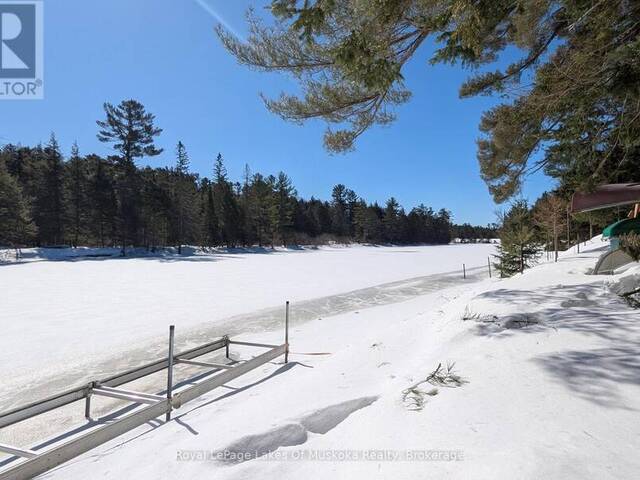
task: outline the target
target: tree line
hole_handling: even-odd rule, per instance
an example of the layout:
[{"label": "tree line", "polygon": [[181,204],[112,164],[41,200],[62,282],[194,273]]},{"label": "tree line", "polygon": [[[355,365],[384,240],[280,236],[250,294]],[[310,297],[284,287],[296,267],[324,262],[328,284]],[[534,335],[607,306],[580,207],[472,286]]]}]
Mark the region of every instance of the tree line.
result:
[{"label": "tree line", "polygon": [[284,172],[268,176],[253,172],[246,166],[240,182],[229,179],[221,153],[214,159],[211,177],[202,177],[190,170],[190,161],[186,146],[177,142],[174,167],[137,166],[137,160],[158,155],[163,151],[155,146],[155,138],[163,132],[155,124],[155,118],[136,100],[127,100],[117,105],[105,104],[105,119],[98,121],[98,139],[113,146],[116,154],[105,157],[94,154],[82,155],[75,143],[68,158],[64,158],[54,133],[46,145],[35,146],[5,145],[0,151],[0,245],[15,246],[120,246],[124,254],[129,246],[140,246],[148,248],[189,245],[208,246],[265,246],[317,243],[331,241],[409,244],[414,243],[449,243],[452,235],[469,239],[495,237],[492,227],[453,226],[449,210],[436,211],[421,204],[407,213],[393,197],[383,205],[367,202],[341,183],[334,187],[329,201],[300,198],[291,180]]}]

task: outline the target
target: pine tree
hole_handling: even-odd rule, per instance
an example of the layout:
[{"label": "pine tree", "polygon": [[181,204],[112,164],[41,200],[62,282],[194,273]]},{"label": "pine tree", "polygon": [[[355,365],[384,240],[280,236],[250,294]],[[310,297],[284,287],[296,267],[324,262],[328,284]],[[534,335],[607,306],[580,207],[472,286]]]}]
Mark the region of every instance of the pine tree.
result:
[{"label": "pine tree", "polygon": [[400,217],[401,208],[397,201],[394,197],[391,197],[386,204],[383,221],[385,236],[385,240],[392,243],[398,242],[401,238],[401,228],[399,219]]},{"label": "pine tree", "polygon": [[42,151],[44,163],[36,203],[36,210],[37,214],[36,221],[38,227],[40,244],[47,245],[60,245],[64,239],[64,198],[63,194],[64,168],[62,156],[55,134],[52,133],[49,142]]},{"label": "pine tree", "polygon": [[267,179],[257,172],[253,177],[251,187],[252,203],[250,213],[252,223],[255,227],[259,246],[262,246],[270,242],[273,246],[272,220],[273,202],[273,185],[274,181],[273,177]]},{"label": "pine tree", "polygon": [[116,183],[119,203],[119,226],[122,248],[122,255],[126,255],[126,247],[128,242],[135,242],[139,221],[137,208],[140,203],[138,196],[140,189],[138,174],[135,165],[135,160],[142,157],[159,155],[162,151],[155,146],[154,140],[163,130],[154,126],[155,116],[147,112],[142,104],[134,100],[126,100],[115,106],[109,103],[104,104],[106,120],[96,122],[100,128],[97,138],[104,143],[112,143],[114,148],[120,155],[118,159],[119,171]]},{"label": "pine tree", "polygon": [[254,195],[252,195],[252,174],[249,165],[245,164],[243,175],[243,181],[239,200],[239,204],[241,215],[241,233],[242,241],[245,246],[251,245],[254,241],[256,237],[256,228],[255,228],[253,211]]},{"label": "pine tree", "polygon": [[332,209],[332,229],[335,234],[340,237],[347,237],[349,230],[347,200],[347,189],[345,185],[341,184],[338,184],[333,187],[332,194],[332,201],[331,205]]},{"label": "pine tree", "polygon": [[227,177],[227,172],[223,162],[223,156],[219,153],[216,158],[214,166],[215,188],[214,194],[217,204],[217,210],[223,242],[230,247],[235,246],[238,238],[239,221],[240,215],[238,204],[234,195],[233,188]]},{"label": "pine tree", "polygon": [[39,145],[32,148],[28,147],[9,145],[2,147],[2,154],[8,171],[18,182],[23,194],[30,205],[32,217],[36,219],[37,199],[43,194],[42,187],[42,181],[43,173],[46,169],[43,148]]},{"label": "pine tree", "polygon": [[352,189],[347,189],[345,192],[344,198],[346,206],[346,223],[348,231],[348,236],[353,238],[355,230],[355,211],[358,200],[359,200],[357,195]]},{"label": "pine tree", "polygon": [[214,197],[214,188],[206,178],[202,185],[201,190],[204,196],[203,201],[203,228],[202,228],[205,241],[208,246],[215,246],[219,244],[220,240],[219,220],[216,211],[216,203]]},{"label": "pine tree", "polygon": [[513,203],[509,211],[502,216],[500,232],[500,243],[496,257],[499,261],[494,264],[503,277],[519,273],[532,266],[540,254],[540,245],[535,231],[532,227],[532,215],[526,201],[518,200]]},{"label": "pine tree", "polygon": [[141,241],[147,250],[155,251],[157,246],[167,247],[172,233],[170,227],[174,205],[173,201],[174,173],[169,168],[153,169],[146,167],[139,173],[141,188],[139,199],[138,211],[140,215]]},{"label": "pine tree", "polygon": [[442,244],[448,244],[451,240],[451,213],[444,208],[439,210],[434,222],[435,238],[435,243]]},{"label": "pine tree", "polygon": [[195,239],[196,235],[195,233],[197,221],[194,207],[197,200],[197,193],[195,187],[195,182],[193,176],[189,174],[189,158],[184,144],[180,141],[177,145],[176,150],[176,166],[173,178],[173,203],[175,231],[175,235],[178,245],[178,253],[182,254],[182,245],[186,238]]},{"label": "pine tree", "polygon": [[87,158],[87,162],[92,172],[89,182],[89,198],[92,223],[91,221],[93,236],[98,240],[98,244],[103,248],[106,244],[108,238],[111,244],[114,239],[118,211],[118,207],[112,171],[113,167],[110,163],[95,155],[92,155]]},{"label": "pine tree", "polygon": [[184,145],[180,140],[176,147],[176,172],[181,175],[188,175],[189,171],[190,162],[188,154]]},{"label": "pine tree", "polygon": [[274,209],[275,213],[274,232],[279,236],[283,246],[286,246],[289,232],[293,225],[293,216],[294,200],[297,193],[296,192],[289,177],[284,172],[280,172],[274,185]]},{"label": "pine tree", "polygon": [[31,218],[29,206],[16,179],[9,174],[6,168],[4,161],[0,160],[0,244],[17,248],[22,245],[28,244],[35,235],[37,230]]},{"label": "pine tree", "polygon": [[330,151],[349,151],[358,137],[373,126],[394,122],[397,106],[411,99],[407,78],[414,70],[407,68],[413,57],[423,57],[426,46],[430,64],[455,64],[472,70],[472,76],[460,87],[459,96],[494,95],[504,100],[482,115],[478,152],[481,174],[495,200],[502,202],[515,196],[529,173],[544,169],[572,190],[600,183],[639,181],[640,95],[639,91],[638,44],[640,4],[630,0],[553,1],[533,0],[517,2],[510,0],[272,0],[269,5],[273,18],[265,19],[263,15],[250,15],[248,28],[253,34],[243,40],[220,25],[217,31],[225,47],[240,63],[262,71],[290,73],[297,83],[291,90],[265,102],[268,109],[284,119],[297,123],[320,119],[338,128],[327,128],[323,142]]},{"label": "pine tree", "polygon": [[356,204],[354,208],[354,235],[356,240],[362,242],[377,242],[382,241],[382,231],[383,229],[381,220],[378,214],[378,209],[372,206],[368,206],[364,200],[360,199]]},{"label": "pine tree", "polygon": [[218,153],[214,163],[214,181],[218,184],[228,183],[227,171],[224,162],[222,154]]},{"label": "pine tree", "polygon": [[160,135],[163,130],[154,126],[155,116],[147,112],[142,104],[133,99],[122,101],[119,105],[115,106],[109,103],[103,105],[107,120],[95,122],[101,128],[97,136],[102,143],[112,143],[115,150],[120,153],[120,161],[130,167],[135,165],[135,159],[147,156],[156,156],[163,152],[154,145],[154,138]]},{"label": "pine tree", "polygon": [[77,247],[84,229],[84,225],[87,219],[87,177],[86,164],[85,160],[80,157],[77,143],[74,142],[71,152],[71,156],[65,166],[65,206],[68,229],[72,236],[72,242],[73,246]]}]

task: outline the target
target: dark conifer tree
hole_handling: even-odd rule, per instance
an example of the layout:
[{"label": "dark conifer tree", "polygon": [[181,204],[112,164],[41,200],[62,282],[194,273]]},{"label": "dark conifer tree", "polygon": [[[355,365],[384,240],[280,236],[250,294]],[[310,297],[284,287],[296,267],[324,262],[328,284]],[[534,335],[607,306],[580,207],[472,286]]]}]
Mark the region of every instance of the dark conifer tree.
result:
[{"label": "dark conifer tree", "polygon": [[274,226],[275,232],[279,237],[283,245],[287,244],[289,235],[293,226],[293,217],[294,201],[297,194],[290,179],[284,172],[280,172],[274,186],[274,209],[276,217]]},{"label": "dark conifer tree", "polygon": [[120,153],[120,161],[131,167],[135,165],[135,160],[142,157],[159,155],[163,151],[155,146],[154,139],[163,131],[154,125],[155,119],[154,115],[146,111],[144,106],[135,100],[126,100],[115,106],[109,103],[104,104],[106,120],[96,122],[100,128],[98,139],[105,143],[112,143],[115,150]]},{"label": "dark conifer tree", "polygon": [[8,173],[5,162],[0,159],[0,245],[15,247],[28,244],[32,240],[36,233],[36,228],[31,218],[30,209],[28,203],[16,178],[15,178]]},{"label": "dark conifer tree", "polygon": [[40,187],[37,194],[36,209],[36,221],[39,233],[39,244],[44,245],[61,245],[64,240],[64,199],[63,195],[64,171],[63,158],[55,136],[52,132],[49,142],[42,151],[43,164],[40,180]]},{"label": "dark conifer tree", "polygon": [[142,245],[154,252],[157,246],[166,247],[172,234],[170,226],[172,218],[174,172],[167,168],[157,169],[146,167],[139,173],[141,189],[140,194],[139,216]]},{"label": "dark conifer tree", "polygon": [[107,246],[107,242],[112,245],[115,239],[118,207],[114,182],[114,164],[95,155],[87,156],[87,162],[92,173],[89,180],[89,196],[91,215],[91,229],[93,236],[101,247]]},{"label": "dark conifer tree", "polygon": [[216,205],[214,194],[214,187],[208,179],[202,181],[201,192],[201,196],[203,197],[202,218],[203,223],[202,230],[204,242],[207,246],[215,246],[219,244],[220,240],[220,231]]},{"label": "dark conifer tree", "polygon": [[397,201],[393,196],[387,201],[384,213],[383,224],[384,226],[385,240],[392,243],[398,243],[401,239],[401,229],[400,218],[401,208]]},{"label": "dark conifer tree", "polygon": [[65,166],[65,203],[67,231],[72,241],[74,247],[78,246],[84,233],[87,216],[87,187],[88,180],[87,176],[86,161],[80,157],[77,143],[74,143],[71,150],[71,155]]},{"label": "dark conifer tree", "polygon": [[243,175],[243,180],[239,197],[239,203],[241,226],[241,230],[240,234],[243,245],[248,246],[252,244],[256,238],[256,231],[252,213],[254,209],[253,205],[254,201],[254,195],[252,195],[252,174],[249,165],[245,164]]},{"label": "dark conifer tree", "polygon": [[113,144],[113,148],[119,153],[118,162],[119,169],[116,183],[117,187],[119,206],[119,230],[122,247],[122,255],[126,254],[126,247],[128,242],[135,242],[139,221],[137,208],[139,204],[138,194],[140,185],[135,164],[135,159],[147,156],[155,156],[161,153],[163,149],[158,149],[154,143],[155,139],[163,130],[154,126],[155,116],[147,112],[142,104],[134,100],[126,100],[115,106],[109,103],[104,104],[106,119],[102,121],[97,121],[100,130],[97,136],[101,142]]},{"label": "dark conifer tree", "polygon": [[332,201],[331,205],[332,209],[332,223],[333,233],[341,237],[346,237],[349,232],[349,225],[347,201],[347,189],[345,185],[341,184],[338,184],[333,187],[332,194]]},{"label": "dark conifer tree", "polygon": [[215,188],[214,195],[217,205],[218,218],[223,241],[228,247],[232,247],[236,245],[238,238],[239,222],[240,216],[238,204],[236,200],[231,182],[229,182],[222,155],[219,153],[216,159],[214,166]]},{"label": "dark conifer tree", "polygon": [[186,239],[194,240],[196,236],[196,227],[197,223],[196,212],[197,193],[195,180],[189,172],[189,158],[184,144],[180,141],[177,145],[176,150],[176,167],[173,177],[172,200],[173,220],[176,240],[178,244],[178,253],[182,254],[182,245]]},{"label": "dark conifer tree", "polygon": [[540,254],[541,249],[537,234],[533,227],[532,213],[525,200],[517,200],[511,206],[508,212],[502,216],[500,235],[501,242],[498,247],[497,261],[495,266],[503,277],[522,272],[533,265]]},{"label": "dark conifer tree", "polygon": [[273,177],[267,178],[258,173],[253,176],[251,187],[252,202],[250,211],[251,221],[256,231],[256,235],[259,247],[273,242],[272,216],[273,196]]}]

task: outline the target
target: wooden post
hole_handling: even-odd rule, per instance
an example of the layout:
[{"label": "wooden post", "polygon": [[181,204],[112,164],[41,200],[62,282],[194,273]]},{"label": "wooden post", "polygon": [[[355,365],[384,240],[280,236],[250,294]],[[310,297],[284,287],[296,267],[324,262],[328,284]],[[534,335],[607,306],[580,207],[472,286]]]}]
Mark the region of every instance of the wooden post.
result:
[{"label": "wooden post", "polygon": [[463,278],[466,279],[466,267],[464,263],[463,264]]},{"label": "wooden post", "polygon": [[229,349],[230,342],[228,337],[225,337],[225,355],[227,359],[230,359],[229,354],[230,354]]},{"label": "wooden post", "polygon": [[488,266],[489,278],[493,277],[492,276],[491,268],[490,257],[488,257]]},{"label": "wooden post", "polygon": [[286,301],[285,314],[285,343],[286,347],[285,354],[285,364],[288,363],[289,347],[289,301]]},{"label": "wooden post", "polygon": [[[169,344],[168,361],[167,384],[167,399],[171,400],[172,396],[173,375],[174,353],[174,338],[175,326],[171,324],[169,331]],[[171,417],[171,407],[169,404],[169,409],[166,413],[166,422],[170,421]]]}]

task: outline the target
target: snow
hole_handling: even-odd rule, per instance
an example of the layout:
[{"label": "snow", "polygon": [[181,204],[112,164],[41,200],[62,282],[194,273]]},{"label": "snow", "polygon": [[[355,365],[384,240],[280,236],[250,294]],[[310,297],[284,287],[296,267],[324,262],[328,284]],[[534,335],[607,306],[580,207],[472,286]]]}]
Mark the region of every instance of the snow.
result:
[{"label": "snow", "polygon": [[[536,479],[635,478],[639,467],[640,427],[637,417],[640,406],[640,315],[617,296],[638,281],[640,265],[611,276],[587,275],[606,246],[598,237],[576,252],[566,252],[557,263],[544,263],[510,279],[488,279],[477,269],[466,282],[442,274],[419,280],[416,262],[428,259],[428,251],[395,248],[380,256],[378,249],[360,249],[281,255],[280,266],[292,261],[300,270],[309,262],[314,263],[316,288],[327,296],[340,297],[341,288],[362,289],[318,319],[292,308],[291,361],[286,366],[280,358],[180,408],[168,424],[145,425],[47,474],[43,478],[207,478],[236,479],[271,478],[295,479],[358,478]],[[438,366],[455,363],[454,370],[464,380],[460,386],[420,385],[422,391],[438,390],[436,395],[425,395],[424,409],[415,411],[403,402],[402,391],[428,377]],[[441,250],[430,260],[445,271],[479,253],[476,244]],[[283,332],[254,329],[242,338],[279,343]],[[319,305],[306,292],[299,275],[297,295],[302,305]],[[232,348],[232,358],[243,359],[252,356],[250,348]],[[332,256],[341,256],[342,275],[336,275]],[[140,260],[137,269],[147,268],[147,260]],[[278,290],[280,281],[272,279],[271,287]],[[375,282],[392,284],[376,289]],[[161,308],[172,308],[164,298]],[[245,264],[258,260],[243,257]],[[291,280],[285,291],[297,284]]]},{"label": "snow", "polygon": [[[26,249],[22,251],[23,263],[0,265],[0,291],[2,295],[0,318],[3,330],[0,340],[0,372],[4,387],[0,393],[0,410],[24,403],[24,396],[33,399],[128,368],[165,355],[168,324],[175,324],[179,348],[201,344],[225,334],[261,330],[282,326],[284,302],[289,299],[305,319],[359,308],[360,304],[383,303],[420,294],[433,283],[427,275],[460,270],[464,262],[468,266],[483,266],[494,245],[445,245],[412,247],[324,247],[317,249],[281,250],[257,249],[243,253],[215,252],[208,254],[196,251],[184,256],[165,254],[128,258],[92,257],[86,255],[117,255],[116,249]],[[411,279],[418,285],[387,284]],[[22,389],[18,399],[16,389]]]}]

